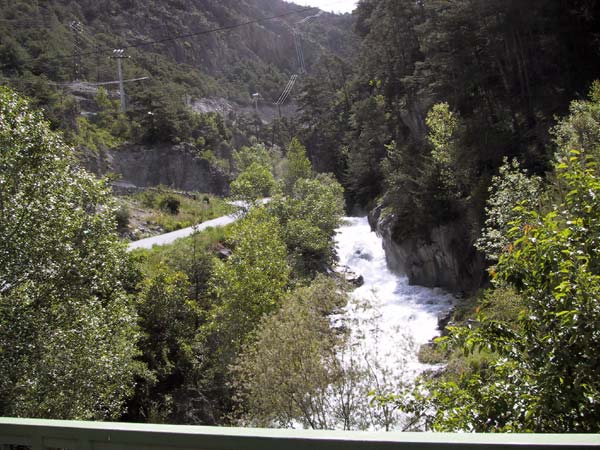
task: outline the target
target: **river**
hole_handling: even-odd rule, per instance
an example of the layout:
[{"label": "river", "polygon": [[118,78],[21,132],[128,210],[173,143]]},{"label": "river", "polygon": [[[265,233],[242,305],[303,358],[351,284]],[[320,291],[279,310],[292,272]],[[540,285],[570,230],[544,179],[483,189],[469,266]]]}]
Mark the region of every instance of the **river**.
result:
[{"label": "river", "polygon": [[[348,364],[361,365],[367,375],[366,387],[384,395],[400,392],[403,386],[409,386],[421,372],[432,367],[419,362],[417,358],[418,347],[439,335],[438,318],[448,313],[454,304],[454,297],[442,290],[409,285],[406,277],[393,273],[388,269],[381,238],[371,231],[366,217],[345,218],[345,224],[338,229],[336,240],[339,263],[364,278],[364,284],[353,291],[350,301],[343,313],[334,318],[334,322],[350,330],[350,346],[339,357]],[[368,428],[402,428],[402,416],[397,411],[394,417],[380,418],[371,418]]]},{"label": "river", "polygon": [[[435,367],[418,362],[417,356],[418,348],[438,335],[438,318],[448,313],[454,304],[454,297],[442,290],[409,285],[407,278],[394,273],[388,269],[381,238],[371,231],[366,217],[348,217],[337,231],[336,244],[340,267],[345,267],[364,278],[364,284],[352,292],[350,301],[341,313],[331,318],[333,326],[348,330],[349,339],[346,345],[338,349],[337,359],[346,372],[345,382],[329,392],[331,405],[326,422],[330,428],[371,429],[403,429],[408,418],[391,405],[379,405],[371,403],[371,393],[384,396],[401,393],[404,388],[409,388],[423,371]],[[222,226],[235,220],[237,215],[223,217],[187,229],[131,243],[128,250],[167,244],[192,232],[210,226]],[[294,423],[295,427],[301,427],[301,423]]]}]

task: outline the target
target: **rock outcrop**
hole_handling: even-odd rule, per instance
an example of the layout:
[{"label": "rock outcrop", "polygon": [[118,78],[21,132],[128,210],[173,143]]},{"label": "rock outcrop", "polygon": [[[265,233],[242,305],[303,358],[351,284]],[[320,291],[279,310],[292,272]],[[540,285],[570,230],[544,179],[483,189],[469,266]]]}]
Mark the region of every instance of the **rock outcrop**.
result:
[{"label": "rock outcrop", "polygon": [[119,148],[96,153],[87,153],[82,159],[85,166],[88,170],[100,175],[112,173],[118,176],[121,183],[140,187],[151,187],[161,185],[185,191],[205,192],[220,195],[228,194],[228,181],[225,175],[214,168],[205,160],[198,157],[190,146],[181,143],[180,145],[167,145],[148,147],[140,145],[126,145]]},{"label": "rock outcrop", "polygon": [[408,237],[399,242],[394,241],[392,226],[395,218],[391,215],[381,215],[382,207],[376,207],[369,216],[370,224],[382,237],[388,265],[391,270],[407,276],[410,283],[429,287],[440,287],[457,294],[470,294],[477,290],[485,281],[485,263],[482,255],[477,252],[472,244],[468,230],[465,224],[457,221],[434,227],[429,232],[426,236],[414,236]]},{"label": "rock outcrop", "polygon": [[193,101],[190,105],[193,111],[203,114],[214,112],[221,114],[224,117],[246,116],[249,120],[253,120],[255,114],[258,114],[258,116],[263,123],[271,123],[278,118],[281,112],[281,117],[292,118],[298,115],[298,106],[294,100],[278,107],[265,100],[260,101],[257,108],[251,105],[243,105],[231,100],[217,97],[211,98],[201,98]]}]

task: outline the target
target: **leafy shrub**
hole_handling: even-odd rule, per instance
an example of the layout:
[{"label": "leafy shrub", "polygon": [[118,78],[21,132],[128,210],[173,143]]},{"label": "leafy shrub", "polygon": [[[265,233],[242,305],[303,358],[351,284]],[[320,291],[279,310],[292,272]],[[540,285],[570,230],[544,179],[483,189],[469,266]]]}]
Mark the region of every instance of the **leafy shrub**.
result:
[{"label": "leafy shrub", "polygon": [[168,212],[173,215],[177,215],[179,213],[179,209],[181,204],[180,200],[175,197],[171,195],[167,195],[160,200],[159,205],[160,209]]},{"label": "leafy shrub", "polygon": [[127,229],[129,225],[129,221],[130,219],[131,213],[127,205],[122,204],[115,212],[115,217],[117,224],[117,229],[122,231]]}]

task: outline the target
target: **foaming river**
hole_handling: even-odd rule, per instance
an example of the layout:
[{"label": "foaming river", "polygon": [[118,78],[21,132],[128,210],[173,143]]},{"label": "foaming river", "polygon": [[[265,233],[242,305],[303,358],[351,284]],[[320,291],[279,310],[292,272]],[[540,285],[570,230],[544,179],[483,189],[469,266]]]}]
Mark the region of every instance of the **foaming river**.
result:
[{"label": "foaming river", "polygon": [[[419,363],[417,357],[418,347],[439,335],[438,318],[448,313],[454,302],[454,297],[442,290],[409,285],[406,277],[393,273],[388,269],[381,239],[371,230],[366,217],[345,218],[345,224],[338,229],[336,240],[340,266],[345,266],[364,279],[364,284],[352,292],[352,299],[343,312],[334,318],[334,323],[345,327],[350,333],[350,346],[338,357],[348,364],[361,365],[367,377],[365,388],[382,395],[398,393],[411,384],[419,374],[433,367]],[[399,412],[392,417],[371,417],[368,421],[367,428],[402,428],[402,418]],[[388,414],[382,410],[381,414]]]}]

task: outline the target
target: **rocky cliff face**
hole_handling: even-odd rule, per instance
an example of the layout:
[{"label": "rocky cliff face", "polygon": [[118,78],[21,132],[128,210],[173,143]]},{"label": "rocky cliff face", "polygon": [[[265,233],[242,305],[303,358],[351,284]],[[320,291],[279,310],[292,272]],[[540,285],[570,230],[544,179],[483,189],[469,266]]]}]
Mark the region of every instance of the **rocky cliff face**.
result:
[{"label": "rocky cliff face", "polygon": [[214,97],[210,98],[201,98],[193,101],[190,105],[193,111],[203,114],[214,112],[226,117],[232,114],[235,116],[245,116],[252,121],[256,113],[263,123],[271,123],[276,119],[280,117],[293,118],[298,115],[298,106],[296,102],[292,101],[282,106],[278,107],[266,101],[259,102],[257,108],[251,105],[242,105],[233,101],[224,98]]},{"label": "rocky cliff face", "polygon": [[392,271],[408,276],[410,283],[430,287],[441,287],[457,294],[461,293],[470,294],[477,290],[485,281],[485,266],[483,258],[474,248],[468,235],[468,231],[463,223],[457,222],[442,225],[432,228],[426,238],[422,237],[407,238],[401,242],[397,242],[393,239],[392,226],[394,219],[391,215],[382,215],[382,207],[376,207],[369,215],[370,224],[382,237],[388,265]]},{"label": "rocky cliff face", "polygon": [[116,149],[110,150],[97,154],[88,154],[84,156],[83,161],[86,168],[91,171],[100,175],[111,173],[118,175],[120,184],[138,187],[146,187],[162,185],[185,191],[205,192],[220,195],[228,194],[228,181],[225,175],[209,165],[207,161],[197,157],[192,148],[186,145],[167,145],[147,147],[140,145],[127,145]]}]

